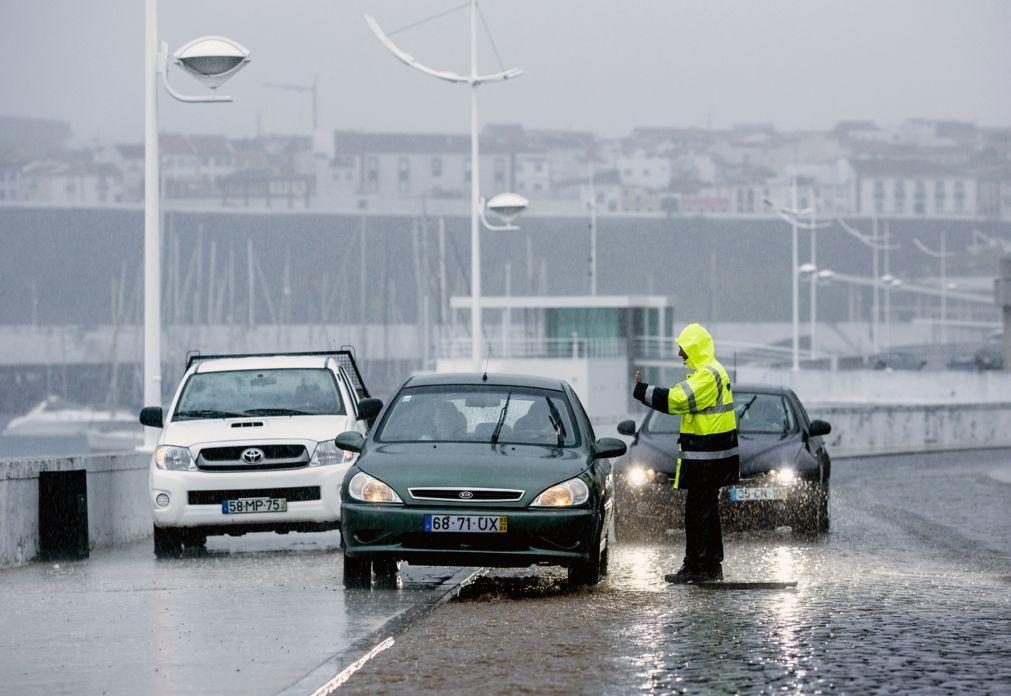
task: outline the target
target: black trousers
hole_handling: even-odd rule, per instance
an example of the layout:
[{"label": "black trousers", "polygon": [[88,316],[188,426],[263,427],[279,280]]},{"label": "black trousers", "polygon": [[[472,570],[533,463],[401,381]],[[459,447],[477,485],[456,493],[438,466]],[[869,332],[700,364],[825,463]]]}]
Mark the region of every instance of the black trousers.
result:
[{"label": "black trousers", "polygon": [[684,562],[686,567],[703,570],[712,568],[722,563],[723,557],[722,533],[718,505],[719,488],[701,487],[691,487],[687,489],[685,511],[686,551]]}]

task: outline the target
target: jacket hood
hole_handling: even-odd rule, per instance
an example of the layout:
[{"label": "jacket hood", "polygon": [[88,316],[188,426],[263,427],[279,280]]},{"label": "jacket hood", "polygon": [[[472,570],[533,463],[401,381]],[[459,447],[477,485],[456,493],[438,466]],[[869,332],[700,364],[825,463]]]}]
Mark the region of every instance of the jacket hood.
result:
[{"label": "jacket hood", "polygon": [[708,331],[698,323],[691,323],[684,328],[678,336],[675,342],[688,356],[686,364],[693,369],[699,369],[713,361],[715,354],[713,339]]}]

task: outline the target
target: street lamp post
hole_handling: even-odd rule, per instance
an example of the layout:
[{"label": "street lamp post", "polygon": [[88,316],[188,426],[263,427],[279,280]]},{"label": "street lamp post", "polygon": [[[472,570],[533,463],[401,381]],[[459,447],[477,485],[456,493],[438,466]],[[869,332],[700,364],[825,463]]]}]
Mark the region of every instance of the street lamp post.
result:
[{"label": "street lamp post", "polygon": [[880,318],[879,295],[881,280],[879,276],[879,261],[878,253],[883,251],[886,255],[886,266],[888,262],[888,255],[890,251],[898,249],[900,245],[889,243],[890,235],[879,236],[876,216],[873,221],[873,234],[869,236],[862,233],[841,219],[836,219],[841,228],[856,239],[872,250],[872,274],[873,282],[872,287],[873,301],[871,321],[872,343],[872,350],[876,353],[880,351],[880,331],[879,322]]},{"label": "street lamp post", "polygon": [[927,255],[940,261],[941,305],[941,343],[946,345],[948,336],[947,331],[947,302],[949,289],[947,279],[947,259],[955,254],[947,252],[946,239],[946,233],[944,229],[940,233],[940,249],[935,251],[923,244],[918,238],[913,238],[914,246]]},{"label": "street lamp post", "polygon": [[[800,274],[799,265],[798,237],[800,228],[811,230],[813,239],[814,230],[825,227],[827,223],[815,223],[812,209],[798,210],[798,200],[797,177],[794,172],[791,189],[792,207],[788,208],[777,205],[767,197],[763,202],[768,206],[773,207],[779,216],[791,225],[792,235],[792,262],[791,266],[792,284],[792,370],[796,371],[800,370],[799,359],[799,278]],[[808,223],[800,223],[800,217],[807,214],[812,215],[812,221]],[[812,299],[815,293],[812,289]]]},{"label": "street lamp post", "polygon": [[[231,102],[233,98],[225,96],[187,96],[179,93],[170,85],[167,74],[167,45],[159,42],[157,0],[145,0],[145,115],[144,316],[144,383],[143,396],[145,405],[161,405],[161,335],[159,154],[157,100],[157,85],[159,77],[169,95],[180,101],[210,103]],[[249,51],[230,39],[208,36],[191,41],[173,55],[178,65],[214,90],[249,62]],[[157,442],[157,429],[145,426],[144,449],[152,449]]]},{"label": "street lamp post", "polygon": [[[469,0],[470,16],[470,69],[467,75],[429,68],[398,47],[371,16],[366,15],[365,20],[379,40],[398,60],[423,73],[453,83],[468,84],[471,88],[470,150],[471,154],[471,291],[472,297],[471,320],[472,342],[471,355],[473,370],[480,371],[482,348],[482,340],[480,231],[483,215],[483,210],[479,184],[478,87],[487,82],[504,81],[520,76],[523,71],[516,69],[507,69],[500,72],[486,75],[479,75],[477,63],[477,0]],[[511,214],[512,219],[527,206],[523,198],[523,206]],[[491,229],[516,229],[510,224],[500,228],[484,224]]]}]

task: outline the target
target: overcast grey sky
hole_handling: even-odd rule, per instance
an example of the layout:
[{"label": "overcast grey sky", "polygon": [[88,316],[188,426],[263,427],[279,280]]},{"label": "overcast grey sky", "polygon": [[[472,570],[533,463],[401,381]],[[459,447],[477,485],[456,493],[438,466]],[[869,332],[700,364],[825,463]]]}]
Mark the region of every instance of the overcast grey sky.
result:
[{"label": "overcast grey sky", "polygon": [[[621,135],[637,125],[688,125],[725,127],[738,122],[771,121],[781,128],[827,129],[840,119],[867,118],[891,124],[912,116],[966,119],[985,125],[1011,125],[1011,3],[1004,0],[663,0],[484,0],[482,5],[505,63],[527,73],[516,81],[482,89],[481,122],[521,122],[529,127],[590,129],[606,135]],[[310,122],[309,96],[265,89],[264,82],[307,82],[319,73],[321,124],[327,127],[384,130],[466,131],[469,123],[467,89],[430,79],[398,63],[374,38],[361,17],[372,12],[388,31],[459,4],[463,0],[160,0],[161,34],[172,50],[203,33],[229,35],[253,50],[253,62],[223,89],[238,100],[232,105],[183,105],[161,96],[161,130],[253,134],[259,124],[264,132],[306,132]],[[71,122],[79,139],[142,140],[144,0],[0,0],[0,114],[58,118]],[[427,64],[465,71],[467,56],[466,14],[461,12],[396,36],[397,42]],[[486,40],[480,57],[487,70],[497,65]],[[198,84],[177,73],[175,86],[199,92]]]}]

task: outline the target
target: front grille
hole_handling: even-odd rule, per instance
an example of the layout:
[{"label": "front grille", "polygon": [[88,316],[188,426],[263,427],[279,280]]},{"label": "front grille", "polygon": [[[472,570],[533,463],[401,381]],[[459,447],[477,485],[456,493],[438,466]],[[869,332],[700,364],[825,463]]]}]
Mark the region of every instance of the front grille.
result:
[{"label": "front grille", "polygon": [[[293,444],[272,444],[270,445],[249,445],[210,447],[201,450],[196,460],[196,466],[200,471],[211,472],[238,472],[284,470],[296,469],[308,466],[309,456],[305,446]],[[245,461],[242,457],[242,453],[250,449],[257,449],[263,452],[263,458],[259,461],[252,463]]]},{"label": "front grille", "polygon": [[426,500],[440,500],[466,502],[514,502],[520,500],[526,492],[522,490],[455,487],[453,488],[410,488],[409,491],[413,499]]},{"label": "front grille", "polygon": [[248,445],[234,446],[212,447],[201,450],[200,456],[209,462],[216,461],[241,461],[241,453],[247,449],[254,448],[263,451],[265,459],[294,459],[304,456],[306,451],[302,445],[281,444],[283,445]]},{"label": "front grille", "polygon": [[219,506],[223,500],[264,497],[275,498],[283,498],[290,502],[299,502],[320,500],[321,490],[319,486],[301,487],[218,490],[188,491],[188,504],[193,505],[214,505]]}]

